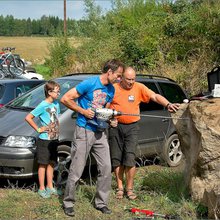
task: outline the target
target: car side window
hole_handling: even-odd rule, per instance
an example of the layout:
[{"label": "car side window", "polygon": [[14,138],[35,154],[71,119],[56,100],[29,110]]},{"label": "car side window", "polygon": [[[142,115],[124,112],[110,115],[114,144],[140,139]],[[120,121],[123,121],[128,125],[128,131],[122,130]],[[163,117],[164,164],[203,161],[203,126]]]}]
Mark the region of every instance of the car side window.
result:
[{"label": "car side window", "polygon": [[23,93],[23,91],[22,86],[17,86],[15,91],[16,93],[16,97],[18,97],[22,95]]},{"label": "car side window", "polygon": [[[141,112],[146,111],[160,110],[164,109],[162,108],[164,107],[152,101],[148,102],[150,103],[141,103],[140,106],[140,110]],[[155,93],[159,93],[159,92],[154,82],[140,82],[142,83],[150,89],[154,91]]]},{"label": "car side window", "polygon": [[183,91],[177,84],[163,83],[158,83],[162,91],[163,95],[164,96],[172,103],[182,103],[185,98],[186,100],[186,96]]},{"label": "car side window", "polygon": [[26,92],[30,90],[32,88],[36,86],[35,84],[30,84],[32,85],[23,85],[23,89],[25,93]]},{"label": "car side window", "polygon": [[28,91],[35,86],[37,85],[34,84],[30,84],[32,85],[19,85],[17,86],[15,91],[16,93],[16,97],[20,96],[24,93]]}]

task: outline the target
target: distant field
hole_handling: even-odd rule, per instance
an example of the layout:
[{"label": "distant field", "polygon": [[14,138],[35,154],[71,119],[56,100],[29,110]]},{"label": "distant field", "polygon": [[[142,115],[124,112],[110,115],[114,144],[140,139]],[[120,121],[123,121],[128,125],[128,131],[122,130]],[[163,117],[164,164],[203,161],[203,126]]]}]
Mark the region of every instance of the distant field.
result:
[{"label": "distant field", "polygon": [[[49,56],[48,55],[48,42],[50,42],[55,38],[47,37],[0,37],[0,50],[4,47],[14,47],[16,48],[15,53],[20,54],[21,58],[23,58],[28,61],[30,61],[35,64],[42,64],[44,61],[45,57]],[[79,46],[80,44],[80,39],[70,38],[71,44],[75,47]]]}]

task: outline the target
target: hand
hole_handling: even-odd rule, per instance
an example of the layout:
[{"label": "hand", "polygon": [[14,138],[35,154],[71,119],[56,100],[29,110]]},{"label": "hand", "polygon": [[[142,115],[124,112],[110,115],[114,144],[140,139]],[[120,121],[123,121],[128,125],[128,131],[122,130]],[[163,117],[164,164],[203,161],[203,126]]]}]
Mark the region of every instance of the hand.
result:
[{"label": "hand", "polygon": [[168,111],[171,112],[176,112],[179,108],[180,104],[178,103],[169,103],[167,107]]},{"label": "hand", "polygon": [[85,110],[84,109],[83,115],[87,118],[91,119],[94,118],[95,114],[94,110],[93,112],[90,108]]},{"label": "hand", "polygon": [[115,118],[109,120],[111,128],[112,127],[117,127],[118,123],[118,120]]},{"label": "hand", "polygon": [[49,127],[47,126],[43,126],[37,129],[39,130],[36,130],[40,133],[46,132],[49,131]]}]

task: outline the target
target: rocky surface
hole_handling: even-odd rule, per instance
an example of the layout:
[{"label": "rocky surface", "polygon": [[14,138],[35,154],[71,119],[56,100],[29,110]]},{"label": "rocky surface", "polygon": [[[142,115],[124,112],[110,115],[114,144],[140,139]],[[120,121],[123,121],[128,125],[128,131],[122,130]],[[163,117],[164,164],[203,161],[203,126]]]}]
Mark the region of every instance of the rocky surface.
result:
[{"label": "rocky surface", "polygon": [[199,101],[192,101],[187,104],[181,104],[180,110],[172,116],[183,119],[173,119],[176,128],[181,142],[181,148],[185,156],[186,161],[185,164],[185,179],[186,183],[189,187],[191,195],[193,200],[198,201],[208,207],[209,217],[210,218],[220,219],[220,98],[215,98]]}]

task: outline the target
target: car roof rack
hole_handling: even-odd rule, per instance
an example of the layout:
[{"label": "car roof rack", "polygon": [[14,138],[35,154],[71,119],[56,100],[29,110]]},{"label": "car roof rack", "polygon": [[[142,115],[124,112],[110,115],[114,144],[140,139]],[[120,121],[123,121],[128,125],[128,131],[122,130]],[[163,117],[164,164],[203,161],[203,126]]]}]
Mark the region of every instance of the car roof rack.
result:
[{"label": "car roof rack", "polygon": [[174,80],[168,77],[156,75],[146,74],[138,74],[138,73],[135,75],[140,76],[147,77],[151,79],[160,78],[161,79],[165,79],[170,81],[175,82]]}]

